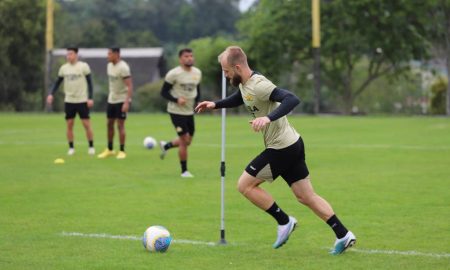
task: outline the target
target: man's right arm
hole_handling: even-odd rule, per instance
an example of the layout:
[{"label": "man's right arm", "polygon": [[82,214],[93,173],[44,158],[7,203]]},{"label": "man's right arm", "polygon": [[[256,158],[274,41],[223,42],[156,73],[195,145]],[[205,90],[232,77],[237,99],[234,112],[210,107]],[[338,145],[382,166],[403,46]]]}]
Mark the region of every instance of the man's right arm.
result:
[{"label": "man's right arm", "polygon": [[60,85],[64,79],[64,77],[60,77],[60,75],[57,80],[53,86],[50,92],[49,91],[49,95],[54,95],[54,94],[58,89]]},{"label": "man's right arm", "polygon": [[244,104],[242,97],[242,96],[239,90],[236,91],[236,92],[224,99],[217,101],[213,102],[215,103],[215,109],[226,108],[230,108],[239,106],[243,104]]},{"label": "man's right arm", "polygon": [[171,89],[173,85],[165,81],[164,82],[164,83],[161,90],[161,96],[170,101],[177,103],[178,99],[173,96],[170,92],[170,88]]}]

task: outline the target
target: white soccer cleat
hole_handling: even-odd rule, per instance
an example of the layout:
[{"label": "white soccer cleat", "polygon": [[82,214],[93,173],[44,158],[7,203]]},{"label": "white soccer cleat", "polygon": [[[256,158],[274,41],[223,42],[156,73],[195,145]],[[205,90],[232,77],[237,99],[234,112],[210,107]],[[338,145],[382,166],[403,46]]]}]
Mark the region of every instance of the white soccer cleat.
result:
[{"label": "white soccer cleat", "polygon": [[188,171],[186,171],[182,173],[181,176],[181,177],[186,178],[193,178],[194,176]]},{"label": "white soccer cleat", "polygon": [[288,224],[282,225],[278,225],[277,238],[274,244],[273,243],[273,248],[277,249],[287,242],[290,235],[295,229],[297,225],[297,220],[293,217],[289,216],[289,220]]},{"label": "white soccer cleat", "polygon": [[333,255],[338,255],[342,253],[348,248],[353,246],[356,242],[356,238],[354,234],[350,231],[348,231],[346,235],[342,238],[338,239],[337,238],[334,245],[334,249],[329,253]]},{"label": "white soccer cleat", "polygon": [[160,141],[159,144],[161,151],[160,156],[160,158],[162,161],[167,153],[167,150],[163,147],[168,143],[165,141]]},{"label": "white soccer cleat", "polygon": [[75,149],[73,148],[69,148],[68,153],[67,151],[67,155],[71,156],[74,155],[75,151]]},{"label": "white soccer cleat", "polygon": [[89,155],[95,155],[95,148],[91,147],[89,147],[88,152]]}]

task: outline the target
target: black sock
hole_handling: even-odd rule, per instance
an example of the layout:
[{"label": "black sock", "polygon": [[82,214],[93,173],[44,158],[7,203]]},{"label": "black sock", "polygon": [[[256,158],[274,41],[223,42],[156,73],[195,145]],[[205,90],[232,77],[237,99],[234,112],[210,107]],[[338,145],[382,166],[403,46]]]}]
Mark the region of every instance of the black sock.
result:
[{"label": "black sock", "polygon": [[113,149],[113,142],[108,142],[108,148],[111,152]]},{"label": "black sock", "polygon": [[74,148],[74,144],[71,140],[69,143],[69,148]]},{"label": "black sock", "polygon": [[278,207],[278,206],[275,201],[272,206],[267,210],[265,211],[268,213],[273,217],[275,218],[279,225],[285,225],[289,223],[289,217],[282,209]]},{"label": "black sock", "polygon": [[123,151],[124,153],[124,146],[125,148],[124,144],[121,144],[120,147],[120,151]]},{"label": "black sock", "polygon": [[172,142],[169,142],[164,145],[164,150],[167,150],[173,147],[173,146]]},{"label": "black sock", "polygon": [[93,140],[89,140],[89,147],[92,148],[93,146]]},{"label": "black sock", "polygon": [[335,214],[329,219],[328,219],[326,223],[332,228],[335,233],[337,238],[339,239],[344,237],[347,233],[348,231],[346,228],[340,221]]},{"label": "black sock", "polygon": [[182,173],[185,173],[183,172],[187,171],[187,161],[180,161]]}]

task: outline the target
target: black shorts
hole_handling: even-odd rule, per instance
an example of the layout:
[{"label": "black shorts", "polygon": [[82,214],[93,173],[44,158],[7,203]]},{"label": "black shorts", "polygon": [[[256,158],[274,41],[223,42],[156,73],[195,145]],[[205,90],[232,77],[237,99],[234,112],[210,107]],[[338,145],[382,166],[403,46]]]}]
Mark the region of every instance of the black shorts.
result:
[{"label": "black shorts", "polygon": [[195,130],[194,116],[192,115],[182,115],[174,114],[170,113],[170,117],[178,135],[180,136],[185,134],[189,134],[191,136],[195,135],[194,134]]},{"label": "black shorts", "polygon": [[113,104],[109,103],[107,105],[107,118],[110,119],[121,119],[125,120],[127,118],[127,114],[126,112],[122,112],[122,107],[124,103],[117,103]]},{"label": "black shorts", "polygon": [[302,138],[299,138],[299,140],[293,144],[283,149],[266,149],[250,162],[245,171],[251,175],[259,179],[271,182],[280,176],[291,186],[296,181],[306,178],[309,174],[309,172],[305,160],[305,150]]},{"label": "black shorts", "polygon": [[89,109],[87,105],[87,102],[81,103],[67,103],[66,101],[65,106],[65,119],[74,119],[77,113],[79,114],[80,119],[88,119],[90,118],[89,113]]}]

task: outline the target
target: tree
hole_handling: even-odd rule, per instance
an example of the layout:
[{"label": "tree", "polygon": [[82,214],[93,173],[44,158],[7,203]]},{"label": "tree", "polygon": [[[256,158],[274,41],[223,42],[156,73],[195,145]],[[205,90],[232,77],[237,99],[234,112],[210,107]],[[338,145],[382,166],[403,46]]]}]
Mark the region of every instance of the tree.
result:
[{"label": "tree", "polygon": [[[447,71],[447,77],[450,81],[450,0],[433,0],[429,1],[429,5],[428,14],[430,19],[428,20],[427,31],[430,40],[434,47],[437,56],[445,59]],[[446,114],[450,116],[450,82],[447,85],[446,95],[441,95],[444,97],[446,96],[446,101],[445,110]]]},{"label": "tree", "polygon": [[39,97],[40,90],[43,86],[44,33],[44,1],[12,0],[2,0],[0,3],[0,56],[0,97],[0,109],[14,110],[19,111],[26,109],[26,100],[31,103],[35,102],[34,98]]},{"label": "tree", "polygon": [[[339,96],[343,102],[343,109],[344,113],[350,113],[356,98],[363,93],[372,82],[381,76],[390,75],[398,76],[408,68],[408,61],[414,59],[421,59],[427,56],[427,42],[424,37],[424,22],[427,18],[422,12],[426,5],[426,1],[416,1],[412,2],[405,0],[394,1],[384,0],[377,1],[365,0],[336,0],[332,1],[324,1],[321,6],[321,26],[322,34],[321,60],[322,80],[326,87]],[[250,50],[249,54],[256,60],[259,69],[274,74],[278,74],[282,71],[291,70],[294,65],[311,59],[311,1],[295,1],[283,0],[277,1],[261,0],[258,6],[240,24],[241,33],[248,38]],[[366,57],[369,62],[364,80],[356,85],[354,79],[355,65]]]}]

